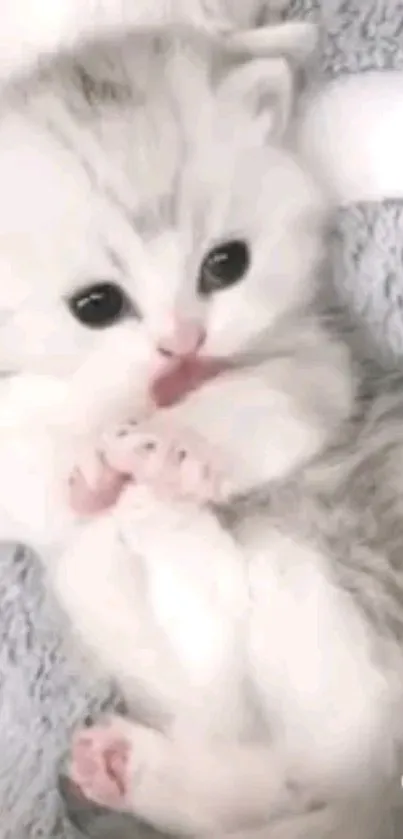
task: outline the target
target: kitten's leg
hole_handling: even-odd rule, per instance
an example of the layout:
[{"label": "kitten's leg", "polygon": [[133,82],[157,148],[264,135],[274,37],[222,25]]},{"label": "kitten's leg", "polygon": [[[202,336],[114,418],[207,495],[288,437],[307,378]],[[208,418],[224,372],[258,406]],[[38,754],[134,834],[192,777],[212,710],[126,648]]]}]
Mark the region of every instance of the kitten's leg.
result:
[{"label": "kitten's leg", "polygon": [[[130,684],[136,693],[138,686],[171,716],[180,714],[183,724],[208,730],[217,709],[225,707],[224,723],[220,727],[235,729],[244,710],[239,695],[240,639],[246,608],[245,569],[237,546],[210,512],[188,501],[169,502],[156,496],[152,489],[129,482],[114,507],[104,514],[88,521],[55,565],[53,583],[62,604],[78,632],[130,694]],[[92,588],[96,579],[96,595]]]},{"label": "kitten's leg", "polygon": [[[254,823],[266,814],[268,796],[281,796],[279,785],[288,793],[278,761],[269,760],[264,750],[237,748],[211,749],[205,744],[212,732],[225,742],[242,729],[244,710],[242,689],[243,658],[240,653],[247,607],[247,593],[242,558],[237,546],[209,512],[188,502],[168,502],[160,500],[146,487],[128,486],[114,511],[103,522],[114,522],[121,552],[124,545],[128,568],[138,555],[142,557],[148,595],[155,609],[160,629],[167,639],[176,663],[184,667],[187,678],[185,693],[178,693],[172,709],[176,715],[172,740],[148,729],[118,720],[78,733],[73,749],[72,776],[85,795],[100,803],[128,809],[158,826],[203,833],[252,819]],[[94,557],[98,589],[103,592],[103,552],[112,553],[104,533],[97,550],[90,549],[83,534],[78,558],[64,562],[69,579],[58,581],[64,602],[72,585],[77,587],[78,618],[86,623],[90,609],[84,605],[83,597],[92,598],[87,586],[80,583],[83,573],[88,574],[85,557]],[[123,600],[117,612],[120,621],[129,608],[134,627],[137,608],[131,597],[127,582],[116,592]],[[130,654],[126,660],[126,672],[134,668],[133,676],[139,676],[136,644],[130,643]],[[114,574],[107,573],[108,586],[117,586],[117,568]],[[165,673],[164,649],[162,645],[161,674]],[[110,589],[104,600],[111,604]]]},{"label": "kitten's leg", "polygon": [[[272,726],[272,747],[266,750],[234,745],[229,737],[212,744],[211,731],[219,733],[221,720],[226,726],[233,687],[223,666],[234,647],[235,631],[228,645],[228,627],[236,625],[238,609],[243,607],[232,592],[234,559],[223,569],[226,553],[222,544],[214,552],[207,518],[193,535],[186,531],[190,507],[179,512],[175,534],[175,517],[167,528],[163,503],[153,525],[140,494],[141,513],[123,532],[142,548],[160,584],[160,597],[172,588],[172,578],[163,563],[179,562],[179,581],[188,572],[194,590],[197,567],[208,572],[209,585],[202,574],[200,578],[206,600],[206,617],[228,614],[229,622],[208,627],[213,641],[203,661],[205,684],[194,682],[194,695],[201,695],[207,722],[203,732],[196,714],[193,735],[190,716],[184,728],[178,717],[170,740],[137,727],[122,729],[121,721],[107,728],[95,728],[90,736],[90,756],[101,755],[87,777],[82,776],[82,765],[73,764],[74,780],[83,782],[86,794],[101,802],[105,780],[105,750],[119,735],[125,742],[125,758],[119,782],[124,792],[115,798],[115,806],[126,807],[158,826],[198,833],[213,833],[267,821],[278,827],[292,818],[303,820],[294,836],[306,839],[304,819],[328,801],[337,819],[362,807],[363,818],[396,770],[396,744],[399,732],[399,675],[374,661],[371,630],[349,596],[337,588],[328,574],[325,557],[274,531],[255,543],[246,564],[250,570],[248,591],[250,636],[249,669],[267,724]],[[191,641],[190,625],[179,614],[176,641]],[[208,687],[221,678],[221,696],[209,694]],[[217,610],[214,606],[214,583],[223,586]],[[196,662],[196,648],[190,643],[188,665]],[[191,600],[187,619],[198,611]],[[204,623],[198,626],[197,638],[201,637]],[[241,638],[245,639],[245,624],[241,624]],[[173,603],[180,605],[180,599],[173,593]]]},{"label": "kitten's leg", "polygon": [[85,797],[100,805],[131,812],[160,829],[200,835],[265,823],[268,809],[282,786],[282,792],[286,791],[283,774],[279,774],[279,765],[273,772],[273,760],[269,750],[230,745],[222,748],[210,749],[202,742],[173,740],[155,731],[138,725],[119,717],[114,717],[100,724],[78,731],[73,742],[70,766],[70,777]]},{"label": "kitten's leg", "polygon": [[371,789],[367,797],[351,791],[350,796],[341,797],[337,788],[321,796],[314,784],[301,782],[296,769],[285,763],[284,756],[274,748],[229,744],[213,746],[195,739],[186,741],[168,737],[119,717],[114,717],[103,723],[78,731],[73,744],[70,766],[70,778],[86,798],[102,806],[130,813],[164,831],[220,837],[228,834],[247,839],[311,839],[325,836],[334,839],[368,839],[379,835],[378,830],[387,815],[387,801],[380,798],[380,789]]},{"label": "kitten's leg", "polygon": [[[359,544],[348,562],[357,562],[357,578],[343,587],[343,558],[330,558],[316,546],[295,538],[295,534],[271,529],[265,515],[257,512],[253,521],[246,522],[245,553],[250,569],[249,591],[253,605],[249,627],[249,661],[259,699],[269,724],[272,711],[277,715],[288,766],[292,768],[296,788],[309,788],[317,801],[330,801],[339,820],[349,813],[350,825],[330,836],[372,836],[371,831],[352,830],[355,811],[365,822],[376,804],[370,820],[376,821],[376,810],[382,815],[388,793],[398,780],[399,752],[402,734],[401,713],[401,652],[385,631],[384,639],[376,617],[373,623],[365,608],[365,591],[360,592],[359,566],[361,557]],[[367,584],[367,563],[369,559],[364,550],[364,589]],[[376,567],[382,569],[383,557],[373,557]],[[324,510],[322,515],[330,516],[332,512]],[[237,535],[243,541],[241,527]]]}]

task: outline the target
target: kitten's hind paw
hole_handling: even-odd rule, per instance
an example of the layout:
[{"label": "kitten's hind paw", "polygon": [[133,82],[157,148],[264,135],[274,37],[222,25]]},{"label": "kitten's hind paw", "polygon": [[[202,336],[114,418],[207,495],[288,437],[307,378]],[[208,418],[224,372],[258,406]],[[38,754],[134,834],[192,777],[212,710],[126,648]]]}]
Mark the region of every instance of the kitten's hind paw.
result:
[{"label": "kitten's hind paw", "polygon": [[129,738],[125,732],[125,721],[118,718],[113,718],[101,725],[97,725],[78,730],[74,738],[71,753],[69,776],[71,780],[84,797],[102,806],[117,809],[124,809],[129,790],[128,765],[132,746]]}]

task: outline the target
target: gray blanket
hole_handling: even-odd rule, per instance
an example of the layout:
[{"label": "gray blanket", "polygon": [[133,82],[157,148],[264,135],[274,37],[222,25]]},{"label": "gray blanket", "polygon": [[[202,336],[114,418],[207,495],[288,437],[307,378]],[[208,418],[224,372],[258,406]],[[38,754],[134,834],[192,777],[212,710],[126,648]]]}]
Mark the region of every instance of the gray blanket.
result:
[{"label": "gray blanket", "polygon": [[[60,761],[65,751],[71,729],[76,723],[109,702],[109,690],[87,674],[78,676],[73,653],[63,646],[63,620],[55,604],[45,592],[39,562],[20,550],[5,548],[1,551],[0,572],[0,687],[0,839],[35,839],[52,837],[71,839],[76,835],[65,821],[56,782]],[[403,204],[394,202],[379,206],[354,206],[340,213],[334,256],[334,271],[342,293],[358,313],[370,323],[378,340],[403,356]],[[346,72],[360,72],[373,67],[403,67],[403,1],[399,0],[296,0],[291,5],[289,15],[293,17],[315,16],[321,19],[324,33],[320,73],[328,76]],[[101,835],[115,835],[108,830]]]}]

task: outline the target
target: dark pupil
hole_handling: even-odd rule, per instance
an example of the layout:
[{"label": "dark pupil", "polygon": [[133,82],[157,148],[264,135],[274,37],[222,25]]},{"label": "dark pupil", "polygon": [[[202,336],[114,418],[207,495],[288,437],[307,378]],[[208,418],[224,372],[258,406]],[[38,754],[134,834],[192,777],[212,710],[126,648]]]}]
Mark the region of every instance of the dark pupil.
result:
[{"label": "dark pupil", "polygon": [[72,313],[82,324],[95,328],[102,328],[110,325],[122,317],[125,309],[125,297],[123,292],[116,284],[104,282],[106,283],[99,283],[82,290],[72,297],[69,302],[69,307]]},{"label": "dark pupil", "polygon": [[239,239],[222,245],[215,248],[207,255],[202,264],[199,280],[199,291],[203,294],[207,294],[211,292],[229,287],[242,279],[248,269],[250,262],[249,250],[247,244]]}]

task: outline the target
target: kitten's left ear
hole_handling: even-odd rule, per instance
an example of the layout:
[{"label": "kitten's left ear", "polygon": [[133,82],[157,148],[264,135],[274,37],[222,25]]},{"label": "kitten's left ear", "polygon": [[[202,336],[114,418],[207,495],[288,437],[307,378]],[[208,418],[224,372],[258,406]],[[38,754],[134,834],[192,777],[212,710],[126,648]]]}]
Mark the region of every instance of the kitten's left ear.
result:
[{"label": "kitten's left ear", "polygon": [[225,106],[235,102],[248,112],[252,119],[259,122],[263,131],[268,137],[277,138],[283,135],[289,123],[293,105],[294,93],[294,82],[292,69],[288,61],[282,57],[273,57],[248,61],[229,72],[219,86],[218,97]]},{"label": "kitten's left ear", "polygon": [[265,26],[243,31],[232,32],[226,37],[225,46],[227,50],[252,57],[265,57],[282,56],[286,58],[297,67],[302,68],[313,58],[317,51],[319,39],[319,30],[317,25],[304,21],[293,21],[275,25]]}]

